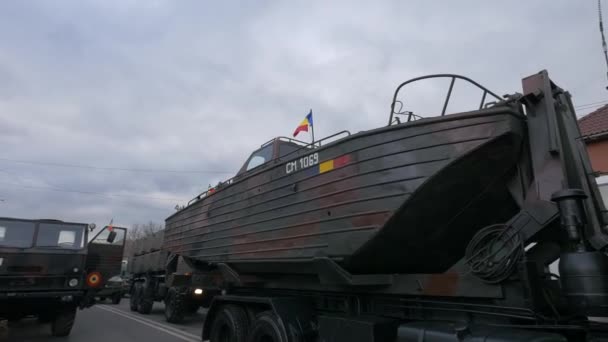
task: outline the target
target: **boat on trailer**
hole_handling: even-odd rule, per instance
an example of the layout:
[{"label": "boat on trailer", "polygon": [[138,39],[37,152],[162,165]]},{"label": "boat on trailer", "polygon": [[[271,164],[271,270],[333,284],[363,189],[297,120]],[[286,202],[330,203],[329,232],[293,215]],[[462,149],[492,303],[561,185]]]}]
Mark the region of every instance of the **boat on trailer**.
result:
[{"label": "boat on trailer", "polygon": [[[520,211],[507,182],[519,171],[516,164],[522,154],[522,144],[525,138],[525,116],[517,103],[500,97],[472,80],[458,75],[432,75],[403,82],[394,93],[388,126],[352,134],[343,131],[310,144],[284,137],[272,139],[253,152],[234,177],[195,197],[188,205],[167,218],[163,248],[199,264],[225,264],[239,274],[317,274],[317,259],[330,260],[352,274],[443,273],[463,257],[467,244],[482,227],[506,221]],[[446,77],[451,81],[441,114],[434,117],[421,117],[409,112],[400,112],[399,93],[406,84],[423,79]],[[455,80],[469,82],[482,92],[481,103],[471,111],[446,114]]]}]

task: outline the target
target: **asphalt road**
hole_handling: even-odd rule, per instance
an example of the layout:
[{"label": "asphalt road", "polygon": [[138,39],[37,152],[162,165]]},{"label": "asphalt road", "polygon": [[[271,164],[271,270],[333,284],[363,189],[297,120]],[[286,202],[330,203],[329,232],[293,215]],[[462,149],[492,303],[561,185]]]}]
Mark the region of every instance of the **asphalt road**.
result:
[{"label": "asphalt road", "polygon": [[63,341],[80,342],[200,342],[205,310],[201,309],[196,315],[187,317],[184,323],[179,325],[167,323],[164,319],[163,311],[164,307],[162,303],[155,303],[152,313],[149,316],[131,312],[128,306],[128,297],[119,305],[99,304],[91,308],[79,311],[74,327],[70,336],[63,338],[54,338],[50,336],[50,325],[39,325],[36,320],[26,319],[16,323],[10,323],[8,337],[0,338],[0,340],[15,342]]}]

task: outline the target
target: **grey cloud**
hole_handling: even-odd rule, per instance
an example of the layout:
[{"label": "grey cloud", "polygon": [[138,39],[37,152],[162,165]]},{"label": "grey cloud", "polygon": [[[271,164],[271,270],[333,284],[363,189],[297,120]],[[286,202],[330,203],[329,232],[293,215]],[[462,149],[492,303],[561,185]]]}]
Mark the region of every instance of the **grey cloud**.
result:
[{"label": "grey cloud", "polygon": [[[349,2],[287,2],[267,1],[236,5],[186,1],[115,1],[39,2],[3,2],[0,6],[0,141],[2,158],[107,167],[188,170],[236,171],[252,150],[275,135],[289,135],[310,108],[314,109],[317,137],[347,128],[353,132],[386,124],[392,90],[403,80],[428,73],[451,72],[469,76],[501,94],[520,90],[520,78],[546,68],[557,81],[573,93],[576,105],[605,99],[605,77],[594,3],[570,1],[497,3],[471,1],[451,2],[395,1],[360,4]],[[18,176],[0,175],[0,216],[54,217],[102,224],[112,217],[124,225],[151,220],[162,221],[177,203],[153,198],[179,198],[185,201],[230,174],[153,173],[91,170],[22,164],[0,160],[0,168]],[[430,84],[409,93],[407,105],[417,109],[436,106],[446,87]],[[476,96],[465,91],[457,101],[460,107]],[[54,191],[47,188],[92,192],[96,195]]]}]

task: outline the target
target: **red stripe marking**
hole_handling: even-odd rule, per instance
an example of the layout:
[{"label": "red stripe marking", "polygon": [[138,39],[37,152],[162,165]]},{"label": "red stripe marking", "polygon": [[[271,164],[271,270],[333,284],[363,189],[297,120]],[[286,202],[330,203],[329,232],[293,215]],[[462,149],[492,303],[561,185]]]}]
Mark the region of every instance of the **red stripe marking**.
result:
[{"label": "red stripe marking", "polygon": [[351,159],[349,154],[347,154],[334,159],[334,160],[333,164],[334,168],[338,168],[350,163]]}]

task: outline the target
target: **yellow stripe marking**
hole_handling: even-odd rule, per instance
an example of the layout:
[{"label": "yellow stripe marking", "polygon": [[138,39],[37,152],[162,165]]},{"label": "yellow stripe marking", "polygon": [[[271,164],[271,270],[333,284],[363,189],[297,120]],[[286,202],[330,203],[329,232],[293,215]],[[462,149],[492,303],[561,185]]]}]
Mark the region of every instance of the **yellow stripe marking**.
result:
[{"label": "yellow stripe marking", "polygon": [[334,166],[334,162],[333,160],[329,160],[324,162],[319,165],[319,172],[322,173],[333,170]]}]

